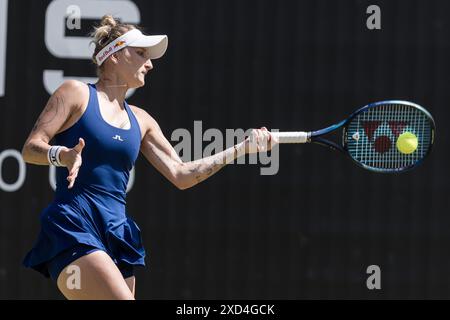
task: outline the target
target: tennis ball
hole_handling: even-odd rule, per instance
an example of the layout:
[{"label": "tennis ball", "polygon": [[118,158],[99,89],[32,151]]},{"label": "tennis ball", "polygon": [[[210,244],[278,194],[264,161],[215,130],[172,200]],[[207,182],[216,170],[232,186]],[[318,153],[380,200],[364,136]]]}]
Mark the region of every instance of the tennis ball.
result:
[{"label": "tennis ball", "polygon": [[410,154],[414,152],[417,148],[418,144],[418,141],[417,136],[410,132],[403,132],[398,138],[396,143],[397,149],[398,149],[400,153],[406,154]]}]

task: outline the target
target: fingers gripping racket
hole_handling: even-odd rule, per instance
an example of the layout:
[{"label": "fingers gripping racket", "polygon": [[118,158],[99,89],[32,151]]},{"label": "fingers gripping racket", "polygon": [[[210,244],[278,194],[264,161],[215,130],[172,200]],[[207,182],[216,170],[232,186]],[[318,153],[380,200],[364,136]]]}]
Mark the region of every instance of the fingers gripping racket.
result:
[{"label": "fingers gripping racket", "polygon": [[[397,100],[390,100],[370,104],[359,109],[350,115],[347,119],[329,127],[320,130],[308,132],[272,132],[273,136],[278,137],[279,143],[315,143],[326,146],[346,154],[360,166],[371,171],[392,173],[409,170],[417,166],[429,155],[434,141],[435,129],[435,123],[430,113],[424,108],[412,102]],[[342,129],[342,141],[338,143],[325,139],[324,135]]]}]

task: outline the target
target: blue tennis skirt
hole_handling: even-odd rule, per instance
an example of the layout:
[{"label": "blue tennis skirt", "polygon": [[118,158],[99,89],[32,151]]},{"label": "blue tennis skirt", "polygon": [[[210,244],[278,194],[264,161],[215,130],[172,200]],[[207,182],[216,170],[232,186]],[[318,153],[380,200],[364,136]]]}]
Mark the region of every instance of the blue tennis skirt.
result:
[{"label": "blue tennis skirt", "polygon": [[52,277],[55,281],[62,269],[77,258],[96,250],[103,250],[111,257],[125,277],[132,275],[134,266],[145,266],[145,252],[139,227],[126,213],[124,201],[119,201],[113,197],[82,191],[74,191],[69,199],[56,199],[46,208],[40,214],[41,229],[33,247],[23,260],[23,265],[41,273],[46,277]]}]

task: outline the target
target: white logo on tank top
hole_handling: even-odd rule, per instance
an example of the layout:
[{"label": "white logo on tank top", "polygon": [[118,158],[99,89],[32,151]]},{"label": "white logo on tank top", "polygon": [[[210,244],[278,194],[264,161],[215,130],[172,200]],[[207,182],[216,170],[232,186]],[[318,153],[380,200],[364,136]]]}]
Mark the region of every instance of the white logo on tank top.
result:
[{"label": "white logo on tank top", "polygon": [[120,135],[114,135],[116,136],[112,137],[113,139],[121,141],[125,141],[121,139]]}]

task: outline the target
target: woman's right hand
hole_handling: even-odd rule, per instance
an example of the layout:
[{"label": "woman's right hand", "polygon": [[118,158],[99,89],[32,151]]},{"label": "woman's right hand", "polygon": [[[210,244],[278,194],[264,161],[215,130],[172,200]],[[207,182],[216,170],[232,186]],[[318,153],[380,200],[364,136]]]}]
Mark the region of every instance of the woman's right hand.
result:
[{"label": "woman's right hand", "polygon": [[253,129],[248,137],[244,141],[245,149],[245,153],[252,154],[252,153],[265,152],[269,151],[275,146],[279,143],[278,138],[272,136],[270,131],[268,131],[266,127],[263,127],[259,129]]},{"label": "woman's right hand", "polygon": [[67,178],[69,182],[68,190],[72,188],[82,163],[82,159],[81,154],[84,147],[85,143],[83,138],[79,138],[79,143],[75,147],[71,148],[64,147],[60,152],[59,156],[61,164],[68,168],[69,174]]}]

